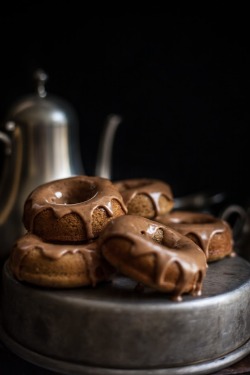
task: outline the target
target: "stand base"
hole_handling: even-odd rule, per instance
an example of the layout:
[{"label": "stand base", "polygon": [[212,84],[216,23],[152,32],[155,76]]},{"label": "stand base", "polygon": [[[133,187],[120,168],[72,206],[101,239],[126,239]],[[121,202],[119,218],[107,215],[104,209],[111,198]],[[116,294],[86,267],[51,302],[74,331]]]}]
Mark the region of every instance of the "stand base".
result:
[{"label": "stand base", "polygon": [[203,287],[203,293],[201,297],[184,296],[182,303],[171,301],[166,295],[146,288],[143,292],[134,290],[136,283],[125,277],[118,277],[111,283],[105,283],[94,288],[83,288],[68,290],[55,290],[40,288],[18,282],[11,274],[6,263],[3,272],[2,295],[2,321],[0,331],[0,337],[7,348],[24,359],[34,364],[63,374],[80,375],[162,375],[209,374],[220,370],[238,361],[250,353],[250,264],[241,257],[229,258],[210,264]]}]

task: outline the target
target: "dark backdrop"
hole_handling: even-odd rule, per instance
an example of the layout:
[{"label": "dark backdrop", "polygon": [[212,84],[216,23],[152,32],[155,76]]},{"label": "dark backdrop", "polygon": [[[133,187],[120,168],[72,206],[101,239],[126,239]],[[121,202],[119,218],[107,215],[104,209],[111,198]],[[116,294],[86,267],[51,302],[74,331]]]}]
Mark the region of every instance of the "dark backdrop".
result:
[{"label": "dark backdrop", "polygon": [[149,177],[163,179],[171,184],[175,197],[205,191],[228,191],[238,199],[249,199],[249,131],[250,115],[249,84],[249,28],[246,10],[238,8],[238,12],[208,14],[204,11],[197,15],[180,12],[167,12],[149,15],[133,14],[108,16],[71,13],[60,16],[47,12],[41,17],[25,12],[13,12],[0,16],[0,35],[1,47],[0,116],[2,120],[10,105],[17,99],[34,91],[32,76],[35,69],[42,68],[50,75],[47,87],[48,92],[62,97],[73,105],[79,118],[81,151],[86,173],[90,175],[94,173],[99,136],[106,116],[111,113],[120,114],[124,119],[116,134],[113,156],[113,178]]}]

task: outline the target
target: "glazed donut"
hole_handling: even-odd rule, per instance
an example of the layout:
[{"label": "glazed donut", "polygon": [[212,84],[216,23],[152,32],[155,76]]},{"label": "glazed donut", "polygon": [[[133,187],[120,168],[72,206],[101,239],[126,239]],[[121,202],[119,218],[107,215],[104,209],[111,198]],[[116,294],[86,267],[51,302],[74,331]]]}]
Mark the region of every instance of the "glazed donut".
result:
[{"label": "glazed donut", "polygon": [[203,252],[193,241],[177,232],[173,229],[146,218],[134,215],[124,215],[113,220],[107,225],[99,238],[101,252],[111,265],[113,265],[118,271],[140,283],[156,290],[169,293],[174,300],[181,300],[184,293],[188,293],[194,295],[201,295],[202,283],[206,273],[207,265],[206,258]]},{"label": "glazed donut", "polygon": [[176,210],[166,215],[160,216],[155,219],[158,222],[172,227],[177,231],[193,240],[204,252],[207,258],[207,262],[215,261],[223,258],[229,255],[234,255],[233,250],[233,244],[232,231],[228,223],[221,219],[217,218],[210,214]]},{"label": "glazed donut", "polygon": [[96,238],[108,222],[113,218],[125,214],[127,211],[126,207],[120,194],[110,180],[98,177],[80,176],[75,176],[50,182],[39,186],[33,190],[27,198],[24,205],[23,218],[24,225],[28,232],[34,233],[39,236],[44,240],[50,242],[71,242],[84,241]]},{"label": "glazed donut", "polygon": [[112,267],[109,265],[98,250],[96,240],[85,244],[54,244],[45,242],[34,234],[27,233],[16,241],[12,249],[9,259],[9,267],[15,277],[20,281],[25,281],[39,286],[57,288],[70,288],[90,285],[94,286],[101,281],[108,280],[113,271]]},{"label": "glazed donut", "polygon": [[172,191],[169,185],[161,180],[151,179],[128,179],[114,182],[114,184],[118,189],[121,194],[126,205],[128,210],[128,214],[132,214],[141,216],[152,219],[159,215],[167,214],[173,207],[174,203]]}]

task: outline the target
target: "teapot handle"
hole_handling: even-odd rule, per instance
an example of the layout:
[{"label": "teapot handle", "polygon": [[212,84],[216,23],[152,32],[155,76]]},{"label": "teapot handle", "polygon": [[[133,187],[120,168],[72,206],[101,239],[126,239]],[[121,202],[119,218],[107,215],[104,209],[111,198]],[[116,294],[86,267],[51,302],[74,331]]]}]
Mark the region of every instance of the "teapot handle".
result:
[{"label": "teapot handle", "polygon": [[[19,186],[19,180],[21,168],[22,156],[21,148],[22,146],[20,140],[21,135],[19,127],[12,121],[8,121],[5,125],[5,129],[11,134],[7,134],[1,131],[0,134],[0,141],[3,141],[5,144],[5,156],[0,178],[0,199],[2,194],[5,198],[0,200],[0,227],[5,223],[13,207],[15,201],[15,197]],[[13,147],[15,143],[17,147]]]},{"label": "teapot handle", "polygon": [[[0,132],[0,141],[4,142],[5,146],[5,155],[10,155],[12,152],[12,142],[10,136],[5,133],[1,131]],[[11,121],[10,121],[5,124],[5,126],[6,130],[12,132],[13,132],[15,128],[15,124]]]},{"label": "teapot handle", "polygon": [[241,238],[245,230],[245,228],[247,224],[247,212],[240,206],[236,204],[232,204],[225,208],[223,212],[221,213],[220,218],[228,222],[232,229],[234,242],[236,247],[238,247]]}]

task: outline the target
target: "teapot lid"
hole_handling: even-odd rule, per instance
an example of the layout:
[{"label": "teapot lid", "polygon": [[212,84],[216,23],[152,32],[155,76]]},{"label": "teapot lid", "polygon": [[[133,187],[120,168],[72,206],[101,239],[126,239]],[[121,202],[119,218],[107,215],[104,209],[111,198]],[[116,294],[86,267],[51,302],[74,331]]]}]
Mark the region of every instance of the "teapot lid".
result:
[{"label": "teapot lid", "polygon": [[36,83],[36,93],[20,99],[11,107],[7,115],[7,121],[16,121],[20,123],[32,123],[33,125],[42,123],[46,125],[51,125],[51,123],[66,125],[78,122],[76,114],[74,110],[70,104],[61,98],[52,95],[48,95],[45,86],[48,79],[47,73],[43,69],[39,69],[34,72],[34,79]]}]

